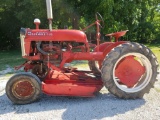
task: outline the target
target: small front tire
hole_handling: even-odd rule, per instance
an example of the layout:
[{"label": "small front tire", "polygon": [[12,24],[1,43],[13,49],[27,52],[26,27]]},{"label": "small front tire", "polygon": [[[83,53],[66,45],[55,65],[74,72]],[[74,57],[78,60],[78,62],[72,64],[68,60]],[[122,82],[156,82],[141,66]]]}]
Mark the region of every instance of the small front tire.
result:
[{"label": "small front tire", "polygon": [[18,104],[26,104],[31,103],[35,101],[40,98],[41,92],[41,83],[38,77],[31,73],[19,73],[15,75],[10,78],[6,85],[6,93],[8,97],[13,103]]}]

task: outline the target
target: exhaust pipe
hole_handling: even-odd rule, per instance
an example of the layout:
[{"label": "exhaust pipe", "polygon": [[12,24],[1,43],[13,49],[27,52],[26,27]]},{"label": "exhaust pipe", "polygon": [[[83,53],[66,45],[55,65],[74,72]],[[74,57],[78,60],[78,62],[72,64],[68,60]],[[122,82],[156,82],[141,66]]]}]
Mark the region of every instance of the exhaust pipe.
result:
[{"label": "exhaust pipe", "polygon": [[46,0],[47,13],[47,17],[49,21],[49,29],[51,32],[52,28],[52,21],[53,17],[52,12],[52,5],[51,0]]}]

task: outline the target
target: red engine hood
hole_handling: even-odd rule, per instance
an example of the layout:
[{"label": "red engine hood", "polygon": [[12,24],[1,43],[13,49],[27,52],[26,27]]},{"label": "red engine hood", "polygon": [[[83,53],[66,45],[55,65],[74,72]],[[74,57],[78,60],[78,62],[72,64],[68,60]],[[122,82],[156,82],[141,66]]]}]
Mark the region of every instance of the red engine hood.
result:
[{"label": "red engine hood", "polygon": [[87,38],[84,32],[79,30],[74,30],[62,29],[49,31],[48,29],[34,29],[36,30],[27,29],[26,31],[26,35],[25,39],[32,41],[34,40],[35,41],[43,40],[44,41],[69,41],[82,42],[86,42],[87,40]]}]

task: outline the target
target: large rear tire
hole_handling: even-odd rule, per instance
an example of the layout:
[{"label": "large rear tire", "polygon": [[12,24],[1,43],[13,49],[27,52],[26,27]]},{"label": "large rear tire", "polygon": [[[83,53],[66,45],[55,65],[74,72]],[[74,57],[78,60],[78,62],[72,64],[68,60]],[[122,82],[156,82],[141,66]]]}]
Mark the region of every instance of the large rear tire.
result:
[{"label": "large rear tire", "polygon": [[105,59],[104,59],[101,71],[102,73],[102,79],[106,88],[113,94],[118,97],[120,98],[129,99],[141,98],[146,93],[148,93],[155,83],[158,72],[158,64],[157,60],[155,56],[150,49],[145,46],[141,44],[128,42],[120,45],[112,49]]},{"label": "large rear tire", "polygon": [[6,85],[6,93],[8,97],[13,103],[18,104],[27,104],[35,101],[40,98],[41,92],[41,83],[38,77],[31,73],[19,73],[10,78]]}]

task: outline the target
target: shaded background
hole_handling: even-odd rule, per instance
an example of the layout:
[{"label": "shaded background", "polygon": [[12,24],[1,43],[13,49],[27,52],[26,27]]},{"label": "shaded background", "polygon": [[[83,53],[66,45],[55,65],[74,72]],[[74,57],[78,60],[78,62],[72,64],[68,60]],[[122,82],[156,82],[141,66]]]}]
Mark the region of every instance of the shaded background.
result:
[{"label": "shaded background", "polygon": [[[86,26],[95,21],[95,13],[98,12],[103,16],[105,23],[105,28],[101,30],[102,36],[102,40],[108,38],[104,38],[103,35],[109,33],[128,29],[129,31],[124,39],[126,39],[130,41],[134,41],[144,43],[156,43],[160,42],[160,0],[101,0],[93,0],[89,1],[83,0],[52,0],[53,14],[53,29],[61,29],[67,26],[70,29],[82,29]],[[48,23],[46,9],[46,5],[45,0],[0,0],[0,50],[5,50],[16,49],[20,48],[19,31],[21,27],[31,28],[32,29],[36,27],[33,23],[35,18],[40,18],[41,22],[40,28],[48,28]],[[95,27],[92,27],[87,31],[87,35],[89,35],[89,39],[94,39]]]}]

